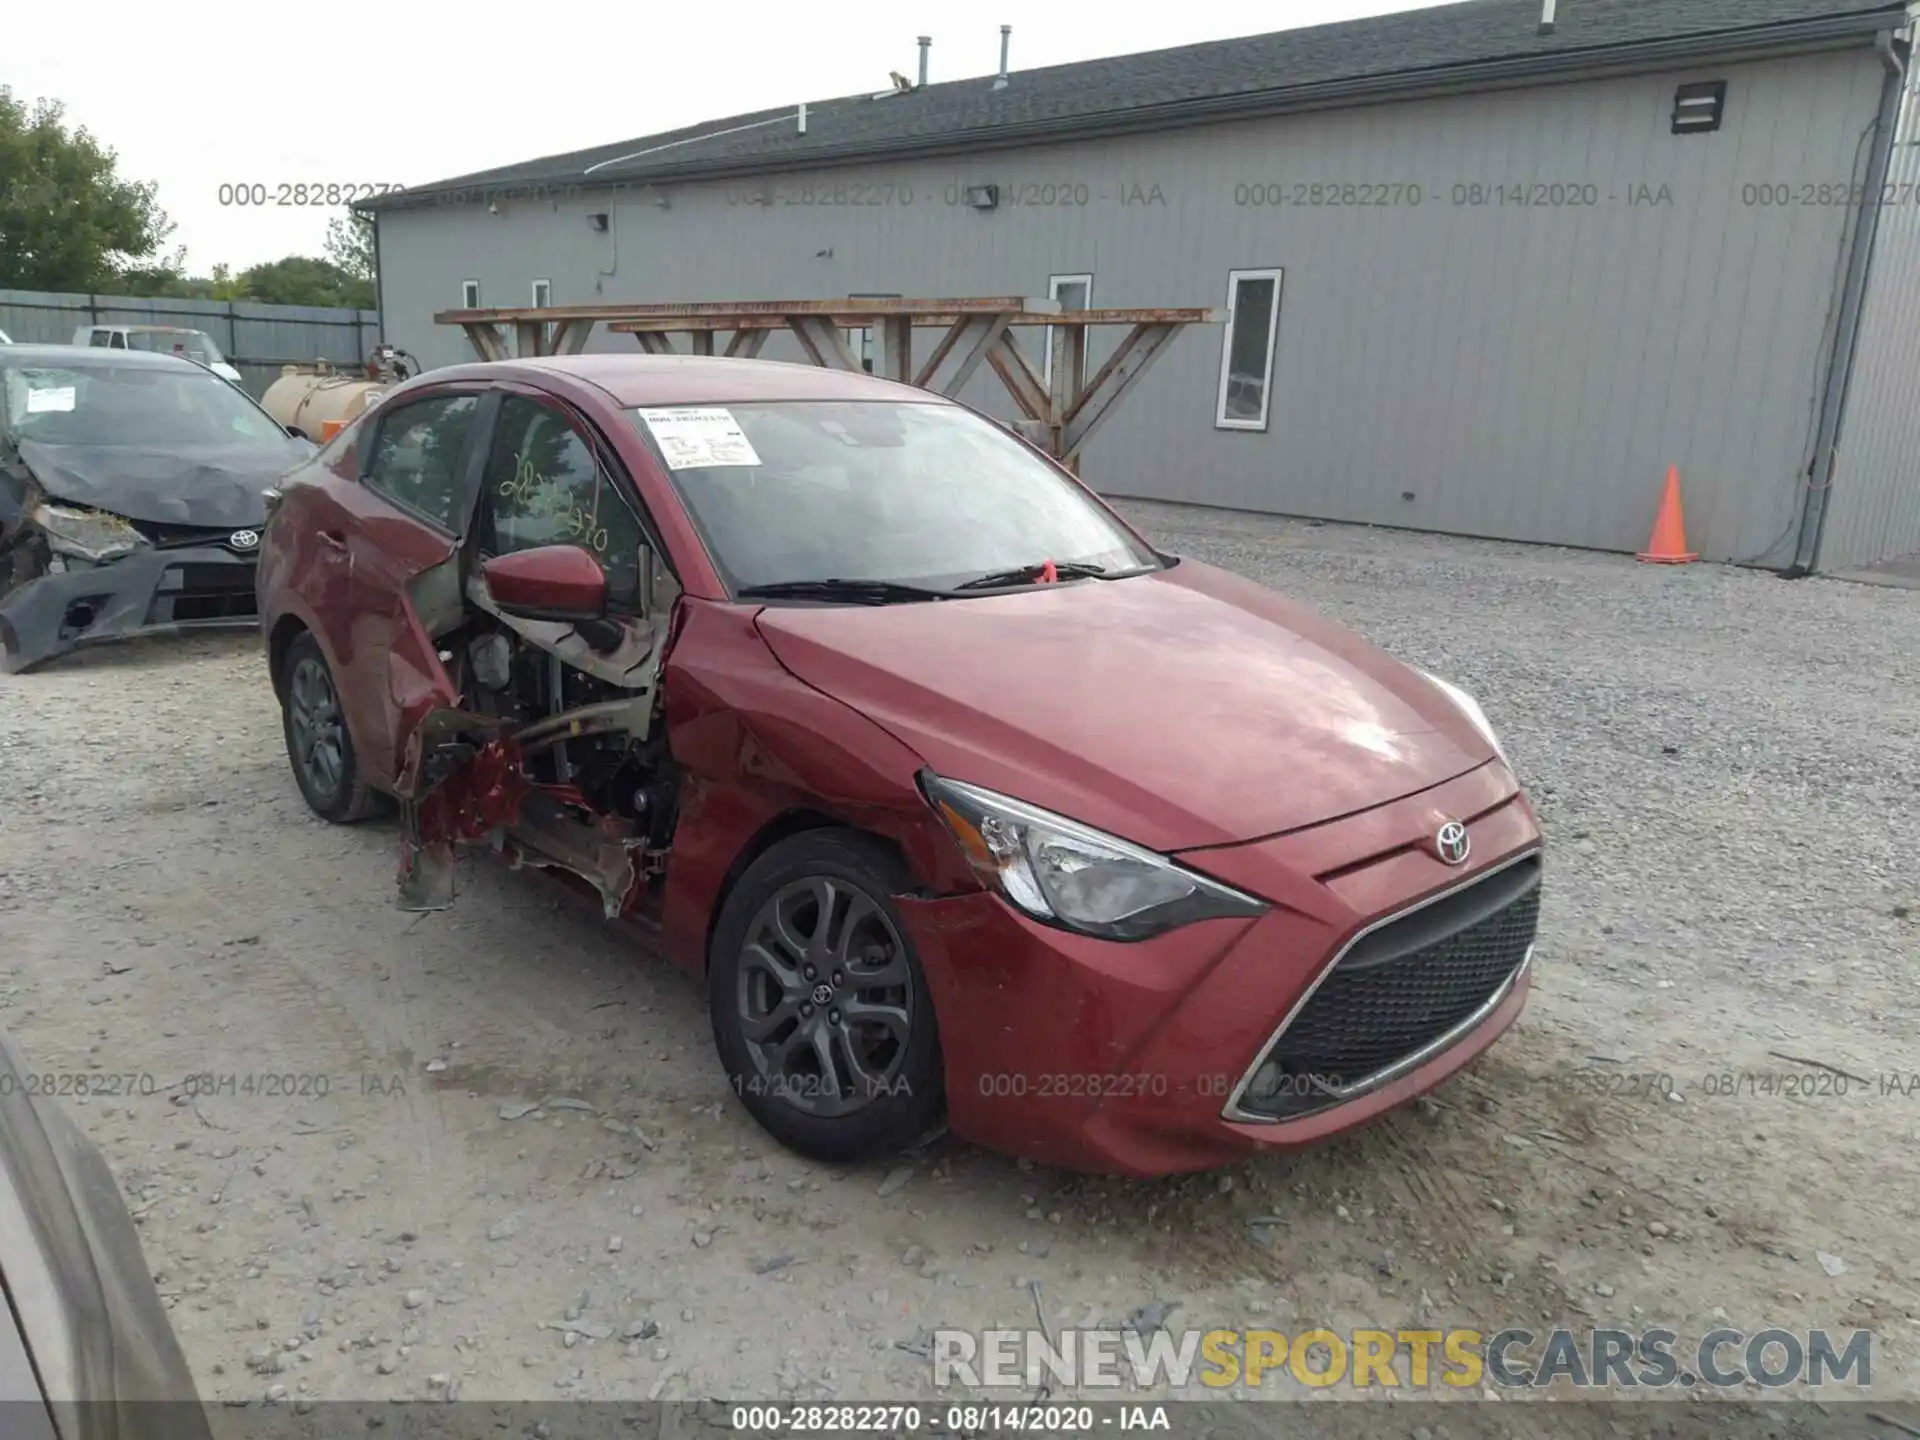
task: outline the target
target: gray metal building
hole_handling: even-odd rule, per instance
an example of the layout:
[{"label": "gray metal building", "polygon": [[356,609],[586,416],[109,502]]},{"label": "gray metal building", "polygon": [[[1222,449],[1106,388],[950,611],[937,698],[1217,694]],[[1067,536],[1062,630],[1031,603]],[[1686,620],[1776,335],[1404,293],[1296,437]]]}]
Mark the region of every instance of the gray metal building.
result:
[{"label": "gray metal building", "polygon": [[[1428,10],[1140,55],[934,84],[905,82],[886,92],[764,111],[420,187],[375,201],[385,336],[434,365],[472,358],[459,328],[434,323],[437,311],[536,304],[1039,294],[1090,307],[1227,306],[1226,327],[1189,327],[1090,446],[1083,474],[1104,493],[1619,551],[1644,546],[1668,466],[1680,467],[1690,544],[1706,558],[1801,572],[1847,570],[1920,550],[1920,163],[1906,78],[1913,19],[1906,4],[1834,0],[1475,0]],[[966,394],[999,414],[1005,403],[990,375]],[[600,333],[590,349],[626,348],[633,338]]]}]

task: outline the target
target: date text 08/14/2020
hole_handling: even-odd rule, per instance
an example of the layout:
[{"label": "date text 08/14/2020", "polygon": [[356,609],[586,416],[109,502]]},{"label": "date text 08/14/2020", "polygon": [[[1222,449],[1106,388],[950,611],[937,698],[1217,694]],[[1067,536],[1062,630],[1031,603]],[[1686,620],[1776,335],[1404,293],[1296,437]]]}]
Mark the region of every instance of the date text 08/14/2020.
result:
[{"label": "date text 08/14/2020", "polygon": [[1165,1405],[1133,1404],[1100,1407],[1066,1404],[960,1404],[929,1410],[913,1404],[823,1404],[749,1405],[731,1407],[731,1429],[740,1433],[771,1435],[806,1433],[877,1433],[899,1436],[917,1432],[936,1423],[948,1434],[968,1435],[1012,1430],[1044,1434],[1173,1429]]}]

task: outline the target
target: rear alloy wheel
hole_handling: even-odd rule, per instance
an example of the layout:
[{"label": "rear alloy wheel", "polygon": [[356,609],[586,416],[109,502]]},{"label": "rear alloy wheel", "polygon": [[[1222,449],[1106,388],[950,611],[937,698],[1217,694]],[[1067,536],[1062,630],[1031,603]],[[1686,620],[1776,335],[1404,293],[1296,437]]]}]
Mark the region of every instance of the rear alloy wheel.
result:
[{"label": "rear alloy wheel", "polygon": [[333,677],[317,642],[309,632],[295,638],[285,658],[287,676],[283,701],[283,725],[288,755],[298,787],[313,812],[334,823],[349,823],[365,818],[377,809],[377,797],[360,780],[355,753]]},{"label": "rear alloy wheel", "polygon": [[889,899],[901,887],[898,867],[884,847],[856,831],[809,831],[774,846],[748,869],[726,898],[709,963],[710,1008],[719,1055],[743,1104],[777,1140],[812,1159],[854,1161],[894,1154],[925,1135],[939,1115],[944,1097],[934,1016],[923,973]]}]

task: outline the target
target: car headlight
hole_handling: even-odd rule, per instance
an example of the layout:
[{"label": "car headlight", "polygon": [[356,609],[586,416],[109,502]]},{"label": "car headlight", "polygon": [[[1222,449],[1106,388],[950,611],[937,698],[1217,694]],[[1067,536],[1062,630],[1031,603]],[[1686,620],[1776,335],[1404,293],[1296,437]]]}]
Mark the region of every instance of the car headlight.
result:
[{"label": "car headlight", "polygon": [[147,545],[146,538],[125,519],[105,512],[42,502],[31,513],[31,518],[47,535],[50,548],[54,553],[102,565]]},{"label": "car headlight", "polygon": [[1012,904],[1033,918],[1103,939],[1138,941],[1202,919],[1257,916],[1268,908],[1265,903],[1186,869],[1164,856],[1051,813],[983,789],[923,772],[921,782],[925,793],[980,876]]},{"label": "car headlight", "polygon": [[1444,693],[1475,727],[1494,750],[1502,762],[1512,769],[1510,758],[1480,705],[1468,692],[1437,676],[1423,671],[1424,676]]}]

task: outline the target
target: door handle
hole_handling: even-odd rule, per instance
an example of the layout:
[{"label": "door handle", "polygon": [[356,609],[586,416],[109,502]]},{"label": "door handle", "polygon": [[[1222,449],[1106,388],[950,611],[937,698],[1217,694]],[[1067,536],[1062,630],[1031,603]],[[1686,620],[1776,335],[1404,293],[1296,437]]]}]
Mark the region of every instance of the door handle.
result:
[{"label": "door handle", "polygon": [[324,545],[332,549],[343,552],[347,550],[347,541],[343,532],[335,531],[319,531],[317,535],[318,540]]}]

